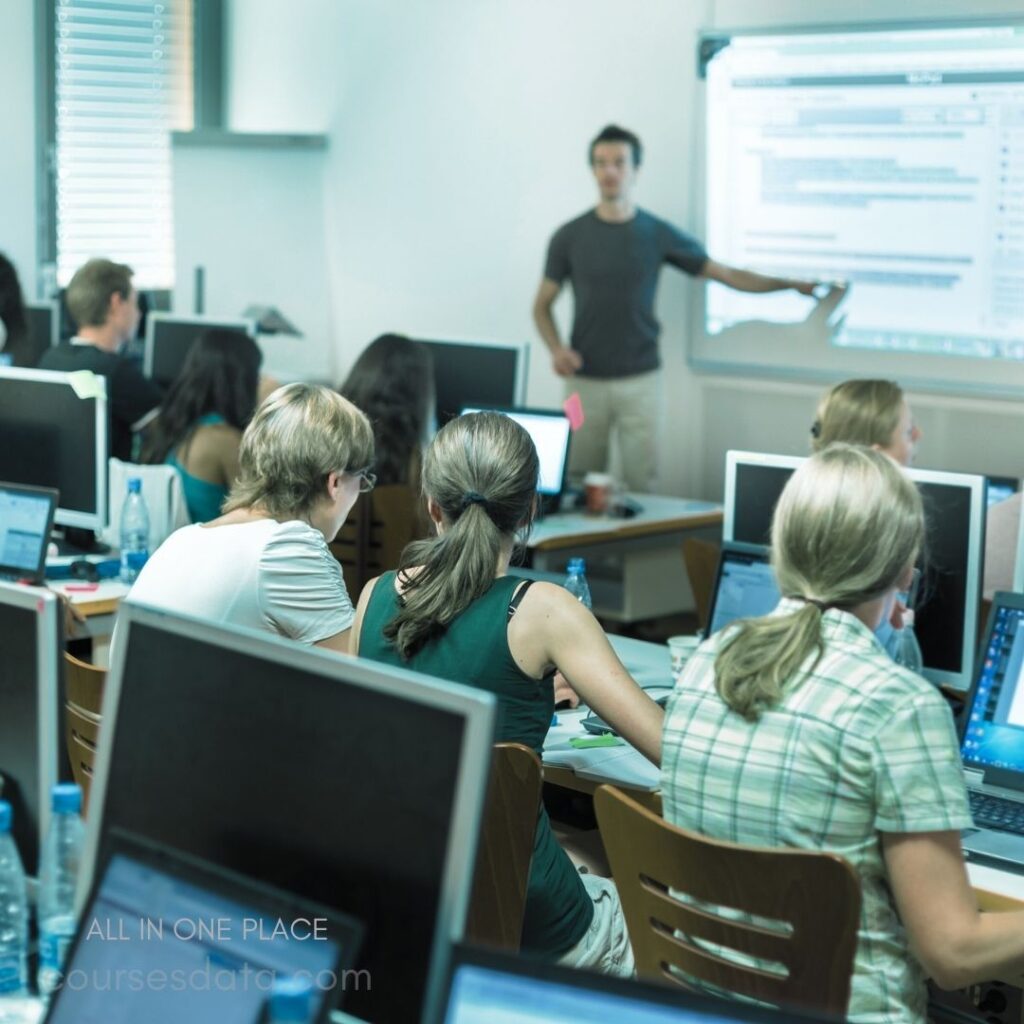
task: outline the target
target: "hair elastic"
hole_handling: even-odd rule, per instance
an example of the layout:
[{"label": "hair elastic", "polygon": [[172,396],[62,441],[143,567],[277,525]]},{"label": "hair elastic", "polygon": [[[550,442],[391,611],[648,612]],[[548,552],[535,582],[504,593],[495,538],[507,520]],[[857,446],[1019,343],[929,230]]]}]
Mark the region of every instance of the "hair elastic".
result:
[{"label": "hair elastic", "polygon": [[487,499],[479,493],[474,491],[469,491],[464,496],[461,503],[462,511],[471,505],[476,504],[481,505],[486,507],[487,503]]}]

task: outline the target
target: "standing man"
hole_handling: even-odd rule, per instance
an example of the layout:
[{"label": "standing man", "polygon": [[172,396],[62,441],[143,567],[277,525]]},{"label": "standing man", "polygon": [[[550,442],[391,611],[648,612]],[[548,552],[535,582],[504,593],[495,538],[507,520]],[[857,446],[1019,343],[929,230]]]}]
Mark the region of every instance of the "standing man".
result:
[{"label": "standing man", "polygon": [[106,378],[111,427],[109,443],[110,454],[124,461],[131,461],[132,432],[141,428],[161,403],[162,393],[155,383],[143,376],[137,362],[120,354],[123,345],[136,334],[140,317],[137,291],[132,282],[133,273],[130,267],[104,259],[91,259],[76,271],[66,290],[66,302],[70,315],[78,326],[78,334],[67,343],[47,350],[38,364],[43,369],[65,372],[89,370]]},{"label": "standing man", "polygon": [[[631,199],[643,151],[636,134],[610,124],[590,144],[590,163],[600,192],[597,206],[559,228],[550,241],[543,278],[533,305],[534,321],[551,354],[553,369],[567,380],[567,392],[579,391],[586,421],[573,438],[570,471],[573,476],[607,468],[610,432],[616,432],[626,486],[630,491],[648,491],[655,466],[655,435],[660,359],[658,349],[659,324],[654,315],[655,292],[662,263],[668,263],[694,277],[705,277],[742,291],[763,293],[791,288],[810,296],[817,282],[771,277],[725,265],[710,258],[698,240],[634,205]],[[566,277],[572,282],[575,306],[570,345],[564,345],[550,311]]]}]

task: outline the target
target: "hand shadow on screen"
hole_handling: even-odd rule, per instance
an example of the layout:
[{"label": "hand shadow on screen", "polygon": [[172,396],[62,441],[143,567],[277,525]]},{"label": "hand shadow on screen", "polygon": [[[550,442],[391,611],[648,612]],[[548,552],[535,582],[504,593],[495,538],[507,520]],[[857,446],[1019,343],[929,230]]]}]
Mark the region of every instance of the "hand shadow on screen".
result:
[{"label": "hand shadow on screen", "polygon": [[726,340],[732,337],[749,338],[751,331],[755,331],[759,342],[770,343],[775,340],[790,342],[794,341],[809,345],[819,342],[828,343],[841,333],[847,314],[839,311],[850,290],[849,283],[833,285],[825,295],[814,303],[806,317],[801,321],[781,322],[752,319],[739,321],[724,328],[714,335],[715,340]]}]

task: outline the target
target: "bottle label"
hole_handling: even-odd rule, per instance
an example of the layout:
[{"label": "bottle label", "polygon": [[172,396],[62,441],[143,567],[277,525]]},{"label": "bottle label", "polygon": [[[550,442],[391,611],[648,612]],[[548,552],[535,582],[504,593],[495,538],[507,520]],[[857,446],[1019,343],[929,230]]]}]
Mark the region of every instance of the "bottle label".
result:
[{"label": "bottle label", "polygon": [[0,956],[0,995],[21,991],[23,984],[22,973],[23,959],[15,953],[7,953]]},{"label": "bottle label", "polygon": [[142,569],[148,559],[148,550],[144,549],[139,551],[122,551],[122,565],[131,571],[136,573]]},{"label": "bottle label", "polygon": [[48,929],[41,931],[39,938],[39,965],[41,970],[60,971],[74,935],[73,924],[69,934],[69,929],[52,930]]}]

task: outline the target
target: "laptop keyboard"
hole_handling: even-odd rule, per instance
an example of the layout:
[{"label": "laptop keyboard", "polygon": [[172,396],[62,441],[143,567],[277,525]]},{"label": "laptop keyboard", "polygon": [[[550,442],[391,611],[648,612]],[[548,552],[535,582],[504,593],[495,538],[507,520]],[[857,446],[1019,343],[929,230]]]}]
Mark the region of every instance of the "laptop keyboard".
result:
[{"label": "laptop keyboard", "polygon": [[973,820],[977,826],[1024,835],[1024,804],[1001,798],[969,791],[970,807]]}]

